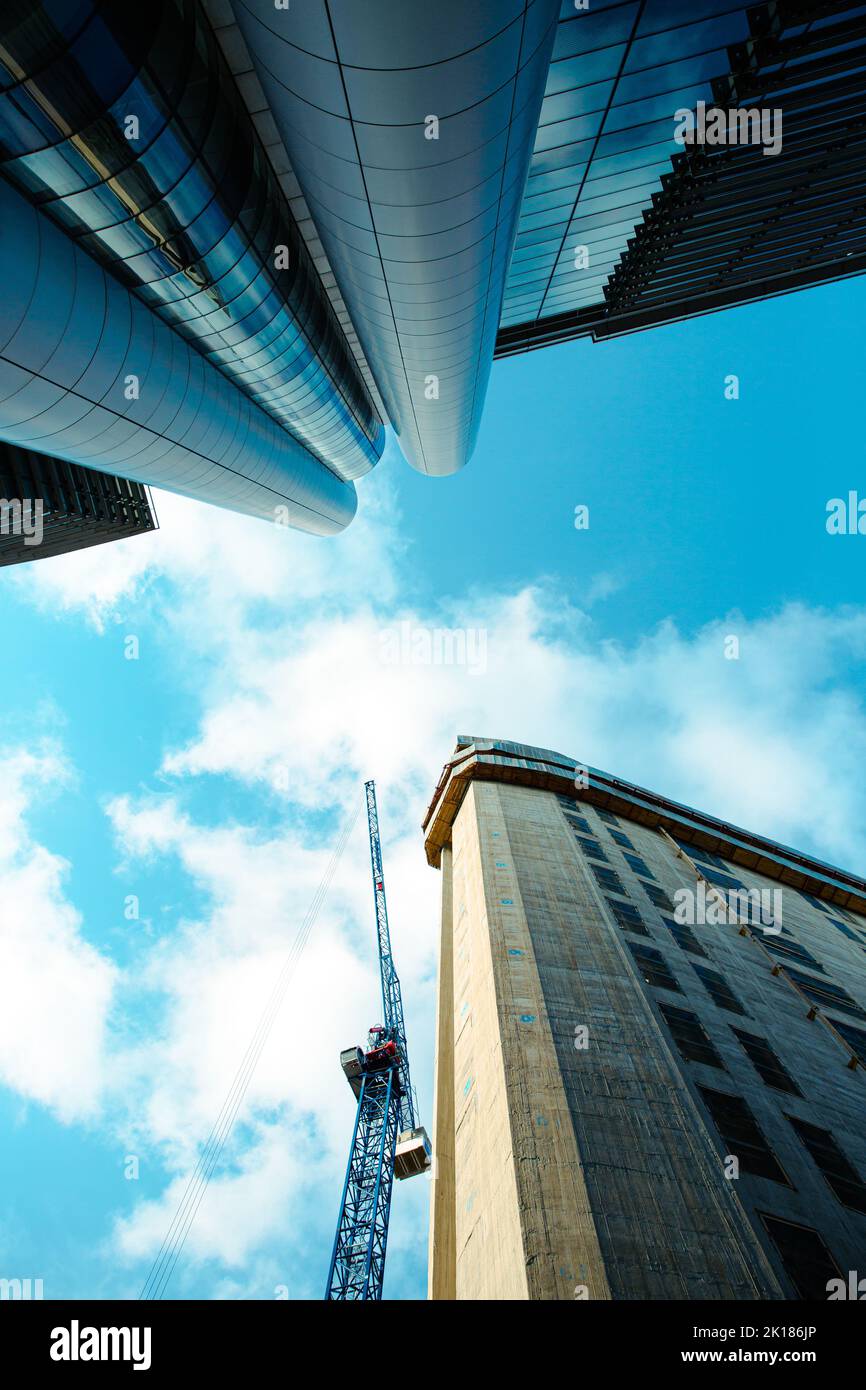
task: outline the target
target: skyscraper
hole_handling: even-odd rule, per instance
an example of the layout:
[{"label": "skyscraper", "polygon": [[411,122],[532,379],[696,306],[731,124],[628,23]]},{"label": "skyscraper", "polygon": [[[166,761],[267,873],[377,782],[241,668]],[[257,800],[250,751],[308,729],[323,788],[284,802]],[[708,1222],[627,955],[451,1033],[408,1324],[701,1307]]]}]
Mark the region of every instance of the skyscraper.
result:
[{"label": "skyscraper", "polygon": [[438,783],[424,823],[428,861],[442,871],[442,923],[438,1007],[430,1287],[434,1299],[825,1299],[866,1262],[866,1141],[862,1120],[866,1081],[866,882],[764,838],[544,749],[496,740],[461,738]]},{"label": "skyscraper", "polygon": [[474,450],[493,358],[582,335],[601,338],[860,272],[866,267],[866,215],[862,208],[866,25],[858,6],[843,0],[700,0],[684,9],[668,0],[439,0],[435,7],[394,0],[312,0],[286,5],[269,0],[159,0],[140,6],[10,0],[0,18],[0,438],[22,448],[324,535],[341,530],[356,512],[355,484],[380,458],[389,421],[410,464],[432,477],[459,470]]},{"label": "skyscraper", "polygon": [[866,25],[858,5],[782,0],[746,7],[714,0],[683,6],[650,0],[636,4],[591,4],[581,16],[563,5],[507,283],[496,353],[499,357],[584,335],[602,339],[861,272],[866,268],[866,221],[861,199],[866,169],[861,133]]}]

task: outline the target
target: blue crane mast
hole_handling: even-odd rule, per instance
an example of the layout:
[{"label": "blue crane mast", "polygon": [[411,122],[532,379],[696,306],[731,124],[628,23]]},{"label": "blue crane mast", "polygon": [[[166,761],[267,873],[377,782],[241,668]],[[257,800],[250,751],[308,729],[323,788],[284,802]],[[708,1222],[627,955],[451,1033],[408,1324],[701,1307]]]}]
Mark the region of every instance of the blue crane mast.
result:
[{"label": "blue crane mast", "polygon": [[357,1100],[356,1116],[328,1279],[326,1300],[381,1300],[393,1179],[404,1179],[426,1171],[430,1165],[430,1143],[424,1128],[416,1125],[415,1100],[411,1085],[401,989],[392,954],[384,882],[375,783],[368,780],[365,789],[374,895],[384,1023],[370,1028],[366,1048],[354,1047],[341,1052],[341,1065]]}]

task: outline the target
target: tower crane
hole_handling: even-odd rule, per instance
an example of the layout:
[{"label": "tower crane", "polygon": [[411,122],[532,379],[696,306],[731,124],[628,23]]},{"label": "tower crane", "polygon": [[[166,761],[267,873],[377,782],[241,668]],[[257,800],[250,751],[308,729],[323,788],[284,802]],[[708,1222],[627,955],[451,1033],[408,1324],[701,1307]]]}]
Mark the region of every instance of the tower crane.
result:
[{"label": "tower crane", "polygon": [[430,1144],[425,1128],[416,1124],[416,1101],[411,1084],[400,982],[393,961],[387,911],[375,786],[372,780],[365,783],[365,790],[376,918],[383,1015],[383,1022],[370,1028],[365,1049],[356,1046],[341,1052],[341,1067],[357,1100],[356,1116],[325,1296],[326,1300],[381,1300],[393,1179],[402,1180],[424,1172],[430,1167]]}]

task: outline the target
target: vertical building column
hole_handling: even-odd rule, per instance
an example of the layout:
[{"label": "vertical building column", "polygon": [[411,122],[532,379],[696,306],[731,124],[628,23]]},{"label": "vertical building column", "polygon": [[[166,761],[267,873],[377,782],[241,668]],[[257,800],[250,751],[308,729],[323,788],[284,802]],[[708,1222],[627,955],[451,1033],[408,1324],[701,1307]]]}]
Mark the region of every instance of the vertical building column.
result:
[{"label": "vertical building column", "polygon": [[476,805],[477,786],[470,787],[454,828],[453,847],[454,1053],[456,1296],[460,1299],[525,1299],[529,1297],[509,1098],[503,1050],[498,972],[491,937],[496,928],[488,919],[488,905]]},{"label": "vertical building column", "polygon": [[275,120],[407,460],[428,475],[449,474],[464,466],[474,447],[489,376],[505,284],[561,7],[560,0],[496,0],[496,4],[467,4],[465,0],[439,0],[432,5],[396,0],[308,0],[283,9],[266,0],[243,0],[235,12]]},{"label": "vertical building column", "polygon": [[454,1016],[452,858],[450,848],[442,853],[442,882],[441,927],[437,992],[437,1029],[434,1077],[434,1129],[428,1276],[428,1297],[433,1300],[454,1300],[456,1295],[455,1176],[454,1153]]},{"label": "vertical building column", "polygon": [[[540,980],[516,877],[498,788],[475,782],[469,789],[453,828],[453,871],[443,883],[443,956],[451,976],[441,990],[440,1009],[451,1012],[452,1024],[440,1015],[437,1045],[437,1156],[442,1155],[446,1178],[436,1195],[430,1296],[469,1299],[573,1300],[577,1288],[589,1298],[604,1299],[610,1296]],[[440,1233],[448,1229],[453,1204],[455,1241],[453,1295],[442,1292],[452,1286],[450,1252]],[[443,1132],[449,1121],[453,1127],[453,1155]],[[452,938],[450,953],[444,942],[450,927]]]}]

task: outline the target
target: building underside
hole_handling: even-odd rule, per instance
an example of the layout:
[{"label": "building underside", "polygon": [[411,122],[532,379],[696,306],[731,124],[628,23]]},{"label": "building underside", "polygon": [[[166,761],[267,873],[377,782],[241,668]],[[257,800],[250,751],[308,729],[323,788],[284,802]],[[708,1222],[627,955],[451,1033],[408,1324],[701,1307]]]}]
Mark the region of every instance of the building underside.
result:
[{"label": "building underside", "polygon": [[[699,0],[687,7],[659,0],[497,0],[496,4],[443,0],[432,8],[390,0],[309,0],[278,9],[270,0],[157,0],[146,7],[9,0],[0,19],[0,273],[7,289],[0,307],[0,439],[57,459],[324,535],[339,532],[356,514],[355,482],[378,463],[390,423],[410,464],[431,477],[463,467],[475,446],[493,359],[582,336],[602,339],[861,273],[865,269],[866,7],[841,0]],[[677,143],[678,117],[701,107],[757,116],[747,143]],[[757,142],[762,113],[780,116],[779,149]]]}]

